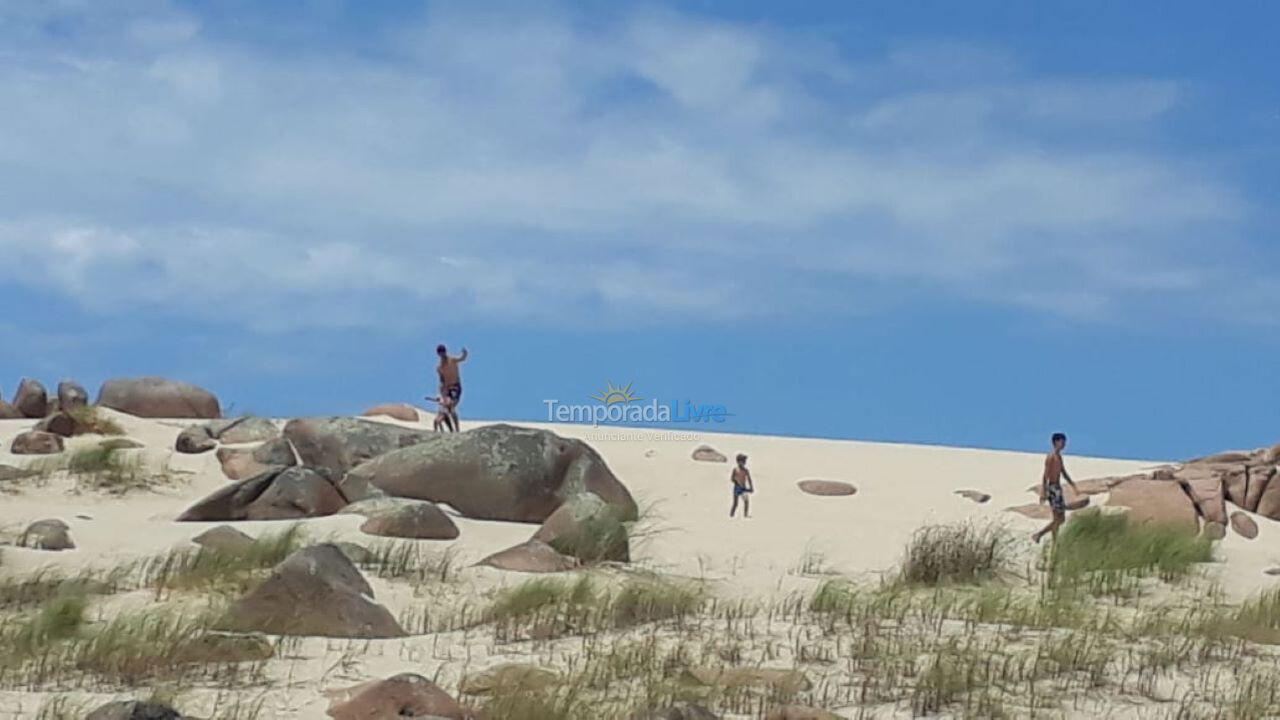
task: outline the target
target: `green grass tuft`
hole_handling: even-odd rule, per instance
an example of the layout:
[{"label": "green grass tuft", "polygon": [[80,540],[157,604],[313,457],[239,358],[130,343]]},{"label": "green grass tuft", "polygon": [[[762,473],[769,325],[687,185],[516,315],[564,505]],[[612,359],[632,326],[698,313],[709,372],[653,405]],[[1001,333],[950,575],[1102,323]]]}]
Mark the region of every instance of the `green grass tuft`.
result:
[{"label": "green grass tuft", "polygon": [[956,524],[927,526],[917,531],[911,540],[899,569],[899,581],[908,585],[974,584],[1001,578],[1010,570],[1013,547],[1010,537],[999,527],[994,525],[979,526],[967,523]]},{"label": "green grass tuft", "polygon": [[1172,584],[1189,576],[1197,564],[1212,561],[1212,540],[1171,527],[1150,524],[1132,525],[1125,513],[1105,513],[1094,509],[1074,514],[1060,532],[1060,537],[1049,551],[1050,580],[1056,587],[1086,587],[1096,594],[1123,595],[1135,592],[1135,579],[1154,576]]}]

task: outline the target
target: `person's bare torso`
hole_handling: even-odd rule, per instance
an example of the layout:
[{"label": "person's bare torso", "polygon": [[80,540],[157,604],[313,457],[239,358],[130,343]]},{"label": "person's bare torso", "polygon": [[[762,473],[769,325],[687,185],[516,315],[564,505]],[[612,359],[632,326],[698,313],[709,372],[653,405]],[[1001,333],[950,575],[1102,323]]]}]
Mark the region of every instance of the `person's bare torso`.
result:
[{"label": "person's bare torso", "polygon": [[1045,460],[1044,483],[1051,485],[1059,485],[1061,481],[1063,463],[1061,455],[1056,451],[1048,454]]},{"label": "person's bare torso", "polygon": [[731,475],[732,481],[736,485],[743,487],[747,487],[747,480],[749,476],[747,471],[745,468],[735,467]]},{"label": "person's bare torso", "polygon": [[455,358],[450,357],[442,360],[438,365],[437,370],[441,386],[446,388],[452,385],[456,385],[460,384],[460,380],[458,362]]}]

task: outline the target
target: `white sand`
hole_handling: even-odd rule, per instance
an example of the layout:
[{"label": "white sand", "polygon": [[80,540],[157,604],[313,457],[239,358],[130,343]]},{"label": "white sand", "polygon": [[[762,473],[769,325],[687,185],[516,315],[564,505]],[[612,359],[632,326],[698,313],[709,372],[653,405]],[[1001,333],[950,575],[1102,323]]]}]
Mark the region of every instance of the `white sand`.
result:
[{"label": "white sand", "polygon": [[[716,580],[719,592],[764,597],[805,583],[793,571],[807,552],[821,554],[829,567],[846,574],[871,573],[892,568],[912,533],[925,524],[969,519],[1002,521],[1019,534],[1028,534],[1042,524],[1003,510],[1035,499],[1026,489],[1040,480],[1042,454],[794,438],[658,431],[524,423],[590,441],[651,516],[658,532],[636,549],[636,561],[664,572]],[[46,566],[107,566],[186,543],[208,525],[173,523],[172,519],[194,501],[226,483],[213,452],[193,457],[172,452],[174,438],[187,421],[149,421],[118,415],[129,436],[146,444],[148,461],[182,473],[178,487],[153,493],[134,493],[121,498],[95,493],[71,494],[65,481],[0,497],[0,526],[9,540],[31,521],[56,517],[69,523],[77,549],[61,553],[5,547],[3,574]],[[415,638],[364,645],[351,669],[331,670],[348,645],[340,641],[313,640],[303,643],[311,659],[289,668],[294,681],[286,691],[272,696],[270,717],[322,718],[325,705],[320,690],[405,671],[456,676],[460,666],[483,666],[494,649],[488,646],[440,648],[438,640]],[[1261,532],[1254,541],[1231,534],[1217,547],[1221,561],[1212,567],[1230,597],[1240,598],[1277,582],[1262,570],[1280,563],[1280,527],[1273,521],[1257,517]],[[462,538],[452,543],[468,562],[527,539],[535,526],[457,519]],[[731,464],[694,462],[691,449],[706,442],[729,457],[745,451],[756,483],[751,519],[729,518]],[[1067,467],[1076,479],[1136,472],[1160,463],[1067,457]],[[311,534],[369,542],[358,530],[359,517],[342,516],[306,522]],[[800,492],[795,483],[804,478],[846,480],[858,488],[851,497],[815,497]],[[40,699],[37,694],[0,692],[0,717],[32,717]],[[12,438],[33,422],[0,420],[0,464],[20,466],[31,459],[8,454]],[[466,574],[480,589],[527,580],[529,576],[476,568]],[[410,590],[375,581],[380,600],[395,612],[413,600]],[[989,493],[992,501],[980,505],[953,493],[963,488]],[[241,523],[240,528],[256,536],[277,523]],[[78,438],[69,447],[97,442],[99,438]]]}]

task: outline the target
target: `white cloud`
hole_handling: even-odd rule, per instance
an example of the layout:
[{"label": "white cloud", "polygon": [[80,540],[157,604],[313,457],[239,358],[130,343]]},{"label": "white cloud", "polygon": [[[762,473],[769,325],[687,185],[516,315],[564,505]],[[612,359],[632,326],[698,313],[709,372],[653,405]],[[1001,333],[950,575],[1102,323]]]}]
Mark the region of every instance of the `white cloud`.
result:
[{"label": "white cloud", "polygon": [[859,281],[919,283],[945,298],[1004,303],[1084,316],[1209,292],[1227,296],[1255,271],[1227,263],[1204,228],[1231,228],[1250,212],[1228,183],[1125,138],[1176,109],[1181,86],[1166,79],[1031,77],[1001,51],[946,43],[900,47],[877,62],[844,60],[827,47],[780,32],[666,12],[643,13],[589,26],[564,13],[530,11],[503,19],[450,8],[389,28],[378,56],[321,46],[284,56],[265,46],[209,33],[200,22],[155,2],[97,15],[70,39],[40,36],[40,17],[0,9],[16,51],[0,58],[0,106],[22,109],[0,117],[0,280],[53,289],[96,311],[160,308],[266,328],[410,321],[394,310],[409,302],[449,299],[457,313],[581,322],[596,315],[682,320],[804,311],[816,296],[849,307]]}]

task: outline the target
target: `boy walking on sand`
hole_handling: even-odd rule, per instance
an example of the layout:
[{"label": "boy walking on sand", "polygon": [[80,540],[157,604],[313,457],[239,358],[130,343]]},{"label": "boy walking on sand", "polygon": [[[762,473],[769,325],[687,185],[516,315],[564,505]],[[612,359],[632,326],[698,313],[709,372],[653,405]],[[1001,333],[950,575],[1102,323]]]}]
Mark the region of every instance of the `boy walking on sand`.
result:
[{"label": "boy walking on sand", "polygon": [[1055,543],[1058,536],[1058,530],[1065,521],[1066,505],[1060,479],[1065,478],[1072,488],[1078,492],[1078,488],[1065,469],[1062,453],[1066,446],[1067,439],[1064,433],[1056,433],[1051,438],[1052,448],[1045,460],[1040,496],[1040,504],[1048,503],[1053,513],[1053,519],[1049,525],[1032,535],[1033,541],[1037,543],[1048,533],[1052,533]]},{"label": "boy walking on sand", "polygon": [[448,413],[455,431],[460,430],[460,422],[457,412],[457,408],[460,403],[462,388],[460,380],[459,364],[467,359],[468,353],[466,348],[462,348],[460,356],[450,356],[445,345],[441,344],[436,347],[439,360],[437,368],[441,400],[448,399]]},{"label": "boy walking on sand", "polygon": [[749,517],[749,499],[747,495],[753,492],[753,480],[746,466],[747,458],[746,454],[738,454],[736,458],[737,464],[731,472],[731,480],[733,487],[733,502],[730,517],[735,515],[740,496],[742,501],[744,510],[744,518]]}]

